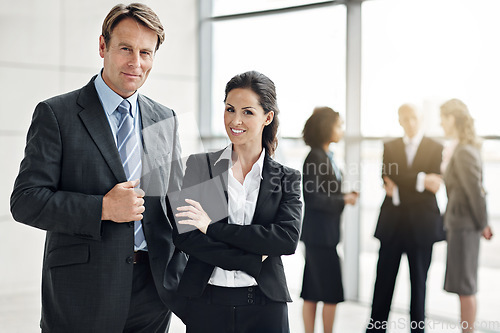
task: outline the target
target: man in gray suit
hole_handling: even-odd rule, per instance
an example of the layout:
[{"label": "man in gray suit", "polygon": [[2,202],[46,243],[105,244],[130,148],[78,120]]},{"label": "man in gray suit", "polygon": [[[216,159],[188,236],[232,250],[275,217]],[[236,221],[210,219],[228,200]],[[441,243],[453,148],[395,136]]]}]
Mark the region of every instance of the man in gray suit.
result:
[{"label": "man in gray suit", "polygon": [[144,4],[116,5],[105,18],[99,43],[99,52],[104,61],[103,70],[81,89],[43,101],[37,105],[28,134],[25,153],[11,198],[11,211],[15,220],[47,231],[42,276],[42,332],[58,333],[99,332],[168,332],[172,310],[180,306],[173,295],[187,258],[173,246],[172,238],[171,211],[164,199],[167,192],[179,190],[182,174],[176,116],[174,112],[137,92],[149,75],[156,51],[164,39],[163,27],[155,13]]}]

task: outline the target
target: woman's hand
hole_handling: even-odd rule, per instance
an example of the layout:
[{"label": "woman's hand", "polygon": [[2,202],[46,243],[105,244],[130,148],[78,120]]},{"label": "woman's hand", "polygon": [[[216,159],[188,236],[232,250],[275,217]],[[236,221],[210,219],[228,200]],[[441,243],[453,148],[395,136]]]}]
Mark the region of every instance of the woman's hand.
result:
[{"label": "woman's hand", "polygon": [[210,217],[206,213],[198,202],[190,199],[184,199],[190,206],[182,206],[177,208],[177,210],[182,212],[176,214],[175,217],[185,217],[189,219],[183,220],[177,223],[192,225],[199,229],[202,233],[206,234],[209,225],[211,221]]},{"label": "woman's hand", "polygon": [[487,240],[490,240],[492,238],[493,234],[490,226],[488,226],[484,228],[482,232],[482,236]]}]

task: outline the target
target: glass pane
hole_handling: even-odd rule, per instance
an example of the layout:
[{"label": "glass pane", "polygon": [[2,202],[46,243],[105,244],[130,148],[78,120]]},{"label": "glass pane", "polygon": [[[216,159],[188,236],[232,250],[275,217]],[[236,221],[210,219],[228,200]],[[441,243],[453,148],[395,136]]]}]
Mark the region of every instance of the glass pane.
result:
[{"label": "glass pane", "polygon": [[421,106],[424,114],[425,127],[429,135],[443,135],[439,124],[439,107],[446,99],[459,98],[467,104],[476,122],[478,133],[482,135],[500,135],[498,124],[500,120],[497,95],[500,90],[500,45],[498,41],[500,1],[494,0],[478,0],[474,1],[454,0],[379,0],[363,2],[362,11],[362,47],[363,51],[362,94],[362,133],[366,136],[400,136],[403,132],[397,124],[397,108],[401,103],[411,102]]},{"label": "glass pane", "polygon": [[345,6],[339,5],[318,9],[309,9],[301,11],[224,21],[218,21],[213,23],[213,79],[212,83],[213,99],[213,135],[224,134],[223,118],[225,85],[234,75],[250,70],[256,70],[268,76],[276,84],[280,111],[280,136],[301,136],[303,125],[315,106],[327,105],[342,113],[345,109],[345,33],[346,13]]},{"label": "glass pane", "polygon": [[258,11],[277,9],[316,3],[330,2],[331,0],[257,0],[213,0],[213,16],[221,16],[235,14],[248,13]]},{"label": "glass pane", "polygon": [[[489,218],[489,223],[493,224],[493,229],[500,233],[500,205],[497,204],[500,202],[500,177],[500,140],[484,140],[482,147],[483,169],[483,182],[487,195],[487,206]],[[500,269],[500,260],[497,255],[497,260],[489,261],[485,260],[484,265],[493,264]],[[500,252],[500,242],[497,242],[498,249],[491,255],[496,255]]]}]

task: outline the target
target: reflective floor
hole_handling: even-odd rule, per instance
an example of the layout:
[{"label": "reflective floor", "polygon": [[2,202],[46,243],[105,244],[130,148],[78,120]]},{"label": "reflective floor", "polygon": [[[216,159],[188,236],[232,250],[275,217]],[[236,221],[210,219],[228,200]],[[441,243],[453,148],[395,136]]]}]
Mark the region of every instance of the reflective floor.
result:
[{"label": "reflective floor", "polygon": [[[40,332],[38,324],[39,320],[40,304],[39,290],[35,287],[21,291],[10,292],[5,291],[0,294],[0,332],[15,333],[31,333]],[[458,300],[455,295],[451,295],[442,291],[441,284],[443,267],[439,257],[443,253],[439,246],[435,250],[436,261],[432,264],[429,274],[427,306],[428,317],[426,332],[444,332],[457,333],[461,332],[458,324]],[[376,262],[376,255],[363,254],[361,260],[361,266],[366,268],[361,271],[363,277],[360,282],[360,298],[365,300],[358,302],[346,302],[339,304],[335,323],[334,332],[339,333],[364,332],[370,312],[368,301],[372,290],[373,272]],[[301,271],[303,263],[302,249],[300,246],[296,254],[284,258],[288,281],[294,302],[289,305],[289,315],[292,333],[304,333],[301,313],[302,301],[299,297],[301,280]],[[403,259],[395,293],[388,332],[392,333],[409,332],[407,306],[409,289],[405,259]],[[489,288],[478,294],[479,305],[478,320],[480,327],[476,332],[500,332],[500,304],[498,297],[494,297],[493,290]],[[496,281],[500,281],[500,275],[495,270],[490,272],[480,271],[480,282],[484,287],[496,285]],[[178,318],[174,318],[169,332],[178,333],[185,332],[185,328]],[[318,307],[316,333],[322,332],[321,319],[321,305]]]},{"label": "reflective floor", "polygon": [[[12,295],[1,295],[0,302],[0,332],[17,333],[31,333],[40,332],[38,325],[40,308],[39,307],[40,301],[37,290],[32,292],[19,293]],[[339,333],[364,332],[365,325],[370,312],[369,305],[352,302],[345,302],[338,306],[337,314],[335,324],[334,331]],[[457,333],[461,332],[456,323],[445,318],[430,315],[428,318],[426,332],[444,332]],[[391,326],[388,331],[392,333],[409,332],[408,323],[409,318],[402,310],[397,309],[391,313],[390,322]],[[300,333],[304,332],[301,314],[302,301],[298,299],[289,306],[291,333]],[[175,333],[180,333],[185,332],[185,327],[179,319],[174,317],[171,324],[170,332]],[[489,324],[491,329],[483,329],[475,331],[477,332],[500,332],[500,322],[480,323],[484,328]],[[319,333],[322,332],[320,313],[317,313],[317,326],[315,332]]]}]

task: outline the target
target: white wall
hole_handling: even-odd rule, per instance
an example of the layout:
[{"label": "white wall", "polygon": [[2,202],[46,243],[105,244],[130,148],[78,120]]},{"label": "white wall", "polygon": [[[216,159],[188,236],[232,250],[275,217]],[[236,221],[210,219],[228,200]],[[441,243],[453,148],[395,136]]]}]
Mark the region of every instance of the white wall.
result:
[{"label": "white wall", "polygon": [[[0,296],[13,293],[29,292],[40,288],[41,265],[45,232],[14,222],[9,212],[9,198],[23,153],[26,134],[34,108],[39,101],[83,86],[101,69],[102,61],[98,53],[98,40],[103,19],[109,11],[119,1],[101,0],[71,1],[65,0],[0,0],[0,173],[2,177],[0,188]],[[187,120],[193,121],[198,107],[198,43],[197,0],[145,0],[147,4],[158,14],[166,30],[166,39],[157,53],[153,69],[146,84],[141,88],[140,92],[173,109],[179,114],[181,121],[181,141],[192,142],[190,136],[198,134],[187,128],[193,126]]]}]

